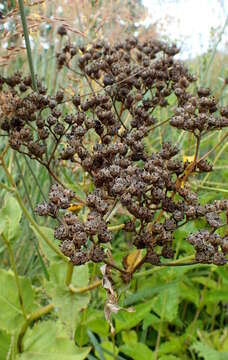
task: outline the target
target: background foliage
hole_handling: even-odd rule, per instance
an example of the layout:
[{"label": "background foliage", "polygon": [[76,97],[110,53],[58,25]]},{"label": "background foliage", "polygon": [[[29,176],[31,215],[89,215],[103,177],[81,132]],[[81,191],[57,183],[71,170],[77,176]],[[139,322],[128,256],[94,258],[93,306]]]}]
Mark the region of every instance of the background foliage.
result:
[{"label": "background foliage", "polygon": [[[51,181],[45,169],[7,148],[5,138],[1,136],[0,151],[5,153],[5,170],[0,173],[1,191],[0,202],[0,256],[1,260],[0,279],[0,359],[54,359],[102,359],[157,359],[164,360],[193,359],[220,360],[228,358],[228,329],[226,325],[228,318],[228,266],[218,267],[211,265],[195,265],[190,267],[156,268],[145,268],[135,275],[130,285],[123,285],[117,276],[115,280],[119,291],[119,303],[123,308],[134,307],[134,313],[122,310],[113,316],[115,332],[112,336],[104,315],[105,292],[101,285],[99,267],[93,264],[80,266],[74,269],[71,286],[67,282],[68,272],[66,263],[48,247],[44,237],[53,245],[53,224],[36,218],[34,208],[47,194]],[[145,14],[145,10],[139,1],[115,1],[111,3],[104,1],[85,1],[58,2],[46,1],[26,2],[27,19],[31,37],[33,61],[36,73],[42,78],[51,95],[62,88],[72,94],[65,71],[56,71],[55,54],[60,48],[62,40],[56,35],[58,26],[63,23],[74,35],[76,43],[88,42],[96,38],[107,38],[111,41],[121,38],[123,32],[133,33],[137,31],[141,37],[157,36],[155,26],[147,29],[138,24]],[[1,16],[1,42],[0,55],[1,73],[5,76],[19,69],[26,73],[28,69],[17,2],[4,1]],[[221,96],[223,106],[227,101],[226,74],[227,55],[216,52],[218,40],[209,52],[188,63],[192,71],[199,75],[200,85],[211,85],[216,97]],[[228,193],[227,181],[228,177],[227,142],[221,145],[210,157],[216,171],[211,175],[205,175],[197,182],[192,179],[192,187],[198,191],[203,202],[226,198]],[[200,223],[189,225],[189,229],[179,230],[177,238],[178,254],[192,256],[191,246],[180,242],[187,232],[195,232]],[[191,137],[180,132],[177,141],[182,150],[182,157],[191,157],[193,141]],[[167,132],[165,126],[158,129],[150,144],[152,151],[161,143]],[[224,134],[218,132],[214,137],[208,136],[202,148],[205,153],[218,143]],[[115,242],[115,259],[117,263],[126,251],[120,235]],[[76,168],[75,178],[68,178],[65,170],[60,176],[75,190],[81,178]],[[162,111],[156,115],[160,121],[166,119],[166,113]]]}]

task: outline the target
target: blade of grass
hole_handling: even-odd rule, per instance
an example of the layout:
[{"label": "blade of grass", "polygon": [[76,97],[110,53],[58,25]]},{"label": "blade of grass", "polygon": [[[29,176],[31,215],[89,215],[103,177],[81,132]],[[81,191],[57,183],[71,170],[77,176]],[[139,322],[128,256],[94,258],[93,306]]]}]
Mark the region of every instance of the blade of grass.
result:
[{"label": "blade of grass", "polygon": [[22,0],[18,0],[20,13],[23,29],[25,41],[27,53],[27,56],[29,64],[30,71],[31,75],[32,83],[33,90],[37,90],[37,85],[36,83],[34,70],[32,56],[31,48],[30,44],[29,35],[26,18],[24,5],[24,1]]},{"label": "blade of grass", "polygon": [[105,360],[105,358],[101,347],[93,333],[89,330],[87,332],[91,342],[94,347],[97,351],[99,355],[100,359],[101,360]]}]

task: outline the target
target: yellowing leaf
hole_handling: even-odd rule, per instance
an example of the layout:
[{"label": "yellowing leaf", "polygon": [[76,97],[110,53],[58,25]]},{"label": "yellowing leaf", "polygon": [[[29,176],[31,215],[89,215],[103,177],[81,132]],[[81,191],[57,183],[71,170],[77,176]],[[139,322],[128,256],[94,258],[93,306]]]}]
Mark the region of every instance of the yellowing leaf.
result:
[{"label": "yellowing leaf", "polygon": [[127,272],[128,272],[132,273],[137,266],[140,262],[142,258],[142,250],[136,250],[132,252],[124,259],[124,266]]}]

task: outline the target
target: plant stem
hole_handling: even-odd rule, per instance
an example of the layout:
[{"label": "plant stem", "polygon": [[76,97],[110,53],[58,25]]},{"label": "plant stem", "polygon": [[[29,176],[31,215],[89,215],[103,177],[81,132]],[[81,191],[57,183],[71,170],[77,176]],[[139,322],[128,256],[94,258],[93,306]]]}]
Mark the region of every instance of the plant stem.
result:
[{"label": "plant stem", "polygon": [[6,245],[8,249],[10,260],[11,265],[14,273],[16,284],[18,292],[18,297],[22,312],[25,319],[27,322],[27,317],[26,313],[23,299],[22,292],[19,279],[17,272],[16,265],[12,248],[10,242],[4,234],[3,232],[1,235],[3,239],[3,240]]},{"label": "plant stem", "polygon": [[[162,268],[166,266],[180,266],[189,265],[189,263],[186,261],[192,260],[194,259],[194,255],[191,255],[184,258],[179,259],[171,263],[163,264],[162,264],[159,266],[154,267],[151,269],[147,270],[134,274],[134,277],[140,277],[152,274],[153,273],[160,270]],[[195,264],[196,263],[192,263],[190,264]]]},{"label": "plant stem", "polygon": [[108,230],[112,232],[120,230],[124,228],[125,226],[125,224],[118,224],[120,225],[110,226],[109,225]]},{"label": "plant stem", "polygon": [[22,0],[18,0],[20,13],[23,29],[25,41],[27,53],[27,57],[28,59],[31,76],[32,82],[32,86],[34,91],[38,90],[37,89],[37,85],[36,83],[34,70],[32,56],[31,48],[30,44],[29,35],[26,18],[24,5],[24,1]]},{"label": "plant stem", "polygon": [[72,276],[73,275],[74,267],[72,263],[70,261],[67,265],[67,271],[66,276],[65,283],[68,287],[71,284]]},{"label": "plant stem", "polygon": [[99,280],[94,283],[83,288],[77,288],[79,289],[72,287],[74,286],[70,284],[69,287],[70,291],[74,293],[79,293],[81,294],[94,289],[98,287],[102,284],[102,280]]},{"label": "plant stem", "polygon": [[19,353],[21,353],[24,351],[23,346],[23,339],[26,332],[29,326],[32,322],[37,320],[43,316],[49,313],[54,309],[54,305],[52,304],[50,304],[42,308],[29,315],[26,321],[23,325],[19,334],[17,342],[17,348]]}]

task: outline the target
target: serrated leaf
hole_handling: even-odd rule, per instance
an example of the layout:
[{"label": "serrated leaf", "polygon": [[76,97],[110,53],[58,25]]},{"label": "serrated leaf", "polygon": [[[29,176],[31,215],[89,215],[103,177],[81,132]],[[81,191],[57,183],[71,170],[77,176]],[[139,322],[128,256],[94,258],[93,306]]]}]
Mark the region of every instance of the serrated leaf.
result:
[{"label": "serrated leaf", "polygon": [[[65,278],[67,270],[67,264],[62,262],[52,263],[49,269],[50,282],[45,281],[44,285],[49,296],[51,297],[52,301],[57,309],[58,315],[61,321],[66,327],[70,333],[73,338],[74,333],[79,317],[80,311],[88,305],[90,298],[89,292],[83,293],[73,293],[65,284]],[[88,265],[82,265],[74,268],[72,279],[72,285],[76,288],[83,288],[87,286],[89,281],[89,276]]]},{"label": "serrated leaf", "polygon": [[[10,332],[14,332],[24,323],[24,319],[20,305],[18,297],[18,293],[15,279],[14,274],[10,271],[6,271],[2,269],[0,271],[0,324],[1,328],[6,330]],[[31,311],[34,305],[33,303],[34,299],[34,293],[29,279],[24,277],[19,277],[20,285],[22,291],[25,308],[26,313],[27,312]]]},{"label": "serrated leaf", "polygon": [[86,359],[90,351],[90,348],[79,348],[75,345],[73,341],[66,337],[65,334],[58,331],[58,327],[56,322],[52,321],[43,321],[35,324],[32,328],[27,331],[24,340],[24,351],[19,357],[20,360],[81,360]]},{"label": "serrated leaf", "polygon": [[182,338],[177,336],[170,339],[170,340],[165,342],[160,345],[159,350],[159,355],[172,354],[177,354],[182,352],[184,343],[184,338]]},{"label": "serrated leaf", "polygon": [[120,352],[121,352],[130,357],[131,359],[136,360],[149,360],[147,359],[153,360],[154,358],[154,354],[152,350],[150,350],[148,346],[142,343],[138,343],[135,343],[133,347],[132,344],[126,344],[122,346],[119,348]]},{"label": "serrated leaf", "polygon": [[19,225],[22,213],[21,209],[16,199],[12,195],[8,195],[5,199],[4,204],[0,211],[0,234],[4,232],[8,240],[12,240],[18,233],[20,229]]},{"label": "serrated leaf", "polygon": [[199,342],[195,342],[191,347],[191,349],[195,351],[199,356],[206,360],[227,360],[228,358],[228,352],[219,352],[214,349],[211,347],[203,343],[198,341]]}]

